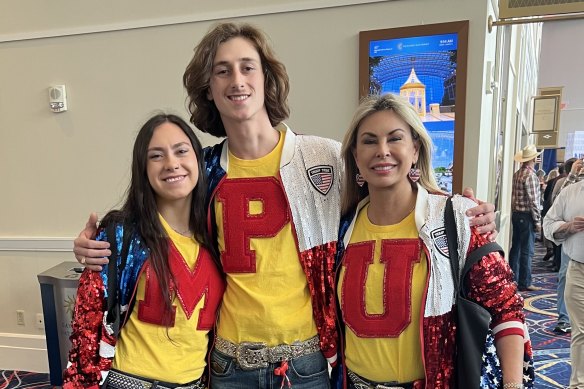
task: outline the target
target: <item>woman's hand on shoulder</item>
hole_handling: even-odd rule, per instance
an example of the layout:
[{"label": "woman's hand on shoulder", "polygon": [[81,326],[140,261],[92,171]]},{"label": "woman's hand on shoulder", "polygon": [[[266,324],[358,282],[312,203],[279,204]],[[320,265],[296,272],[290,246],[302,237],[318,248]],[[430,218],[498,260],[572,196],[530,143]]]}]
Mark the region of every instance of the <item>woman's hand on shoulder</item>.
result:
[{"label": "woman's hand on shoulder", "polygon": [[96,213],[91,213],[85,227],[74,241],[74,246],[73,250],[76,260],[87,268],[94,271],[102,271],[102,266],[109,262],[107,257],[112,254],[109,248],[109,243],[105,241],[96,241],[95,239],[97,231],[97,222],[98,218]]},{"label": "woman's hand on shoulder", "polygon": [[475,207],[471,208],[466,211],[466,214],[469,218],[470,227],[476,227],[478,233],[482,234],[487,239],[490,241],[494,241],[498,234],[495,222],[495,207],[493,204],[479,200],[475,198],[473,189],[468,187],[463,190],[463,196],[468,197],[479,204]]}]

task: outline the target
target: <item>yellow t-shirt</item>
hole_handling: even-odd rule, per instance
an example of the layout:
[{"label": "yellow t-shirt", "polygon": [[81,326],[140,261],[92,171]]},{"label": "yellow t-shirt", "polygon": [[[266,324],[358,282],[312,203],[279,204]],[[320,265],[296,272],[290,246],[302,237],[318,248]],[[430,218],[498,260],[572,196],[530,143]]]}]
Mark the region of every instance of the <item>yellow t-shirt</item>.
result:
[{"label": "yellow t-shirt", "polygon": [[218,188],[214,203],[221,260],[227,283],[219,318],[218,335],[234,343],[249,342],[263,342],[271,346],[309,339],[317,334],[307,280],[301,265],[291,219],[291,214],[279,176],[279,167],[283,146],[284,133],[280,133],[280,143],[266,156],[253,160],[241,160],[230,154],[227,179]]},{"label": "yellow t-shirt", "polygon": [[[156,323],[162,316],[162,301],[157,284],[147,283],[147,279],[154,276],[154,270],[146,268],[141,274],[138,283],[134,307],[126,323],[121,330],[112,367],[121,371],[148,378],[174,383],[184,384],[200,378],[206,366],[206,356],[208,345],[208,332],[214,321],[216,307],[207,306],[205,314],[200,311],[209,301],[208,290],[201,294],[188,296],[188,291],[180,292],[187,288],[195,290],[191,283],[196,281],[188,276],[203,275],[197,272],[196,268],[206,273],[213,272],[212,284],[207,286],[217,294],[223,285],[215,265],[208,262],[209,258],[199,263],[199,245],[193,238],[183,236],[177,233],[160,217],[161,222],[172,242],[184,260],[187,269],[187,278],[178,276],[177,283],[183,282],[183,287],[172,301],[175,308],[174,325],[169,327]],[[214,301],[220,301],[220,296]],[[147,262],[144,266],[149,266]]]},{"label": "yellow t-shirt", "polygon": [[346,366],[359,375],[375,382],[389,382],[394,381],[402,383],[424,378],[421,349],[420,328],[422,302],[428,270],[426,257],[419,241],[413,212],[398,224],[389,226],[378,226],[371,223],[367,216],[368,205],[363,208],[358,216],[349,244],[344,255],[337,292],[343,314],[346,338],[345,347]]}]

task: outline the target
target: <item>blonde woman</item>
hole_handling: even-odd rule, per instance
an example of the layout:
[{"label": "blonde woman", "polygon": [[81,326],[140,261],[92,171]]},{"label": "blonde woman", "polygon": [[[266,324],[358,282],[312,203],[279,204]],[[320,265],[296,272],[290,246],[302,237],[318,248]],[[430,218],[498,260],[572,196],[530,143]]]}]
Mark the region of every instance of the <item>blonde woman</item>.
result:
[{"label": "blonde woman", "polygon": [[[456,321],[453,314],[454,294],[450,261],[445,247],[443,214],[447,198],[437,186],[431,164],[432,142],[419,117],[411,105],[398,96],[384,95],[369,98],[360,103],[342,145],[345,169],[342,193],[342,211],[345,216],[341,225],[338,261],[337,297],[342,319],[341,331],[344,335],[343,356],[335,384],[340,388],[374,388],[380,386],[410,388],[455,388]],[[477,387],[497,388],[502,381],[502,388],[523,388],[523,364],[525,350],[529,360],[530,348],[524,328],[523,300],[517,292],[509,266],[498,253],[491,253],[476,263],[464,281],[469,287],[469,297],[489,310],[493,318],[492,333],[501,369],[489,374],[486,368],[482,383],[477,382]],[[468,221],[465,212],[476,204],[467,198],[455,195],[453,203],[459,236],[459,247],[468,252],[488,242]],[[497,358],[492,355],[487,361],[493,361]]]}]

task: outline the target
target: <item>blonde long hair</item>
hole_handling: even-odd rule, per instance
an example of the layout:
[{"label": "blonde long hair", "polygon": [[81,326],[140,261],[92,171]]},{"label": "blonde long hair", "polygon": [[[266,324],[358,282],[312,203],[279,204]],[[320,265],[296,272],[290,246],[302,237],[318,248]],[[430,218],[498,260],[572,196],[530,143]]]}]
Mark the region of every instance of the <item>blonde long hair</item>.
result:
[{"label": "blonde long hair", "polygon": [[437,184],[432,166],[432,157],[433,143],[418,114],[410,103],[402,97],[391,94],[386,94],[366,97],[361,102],[354,115],[350,125],[343,139],[341,152],[344,162],[344,176],[342,190],[342,213],[345,214],[351,210],[364,198],[369,194],[367,186],[359,187],[356,182],[356,176],[358,169],[353,154],[356,144],[357,133],[363,120],[377,112],[389,110],[397,114],[410,128],[413,139],[419,143],[419,154],[417,166],[420,170],[420,177],[419,184],[430,192],[442,192]]}]

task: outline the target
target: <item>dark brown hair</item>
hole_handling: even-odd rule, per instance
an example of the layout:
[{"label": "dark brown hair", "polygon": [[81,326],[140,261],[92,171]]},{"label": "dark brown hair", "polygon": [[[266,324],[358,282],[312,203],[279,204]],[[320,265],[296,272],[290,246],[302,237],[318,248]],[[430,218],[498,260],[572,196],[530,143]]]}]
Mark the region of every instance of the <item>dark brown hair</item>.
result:
[{"label": "dark brown hair", "polygon": [[178,116],[170,114],[157,114],[149,119],[141,128],[134,143],[131,172],[131,178],[124,203],[120,210],[112,210],[102,219],[101,226],[106,226],[111,223],[122,223],[126,227],[131,225],[142,238],[145,244],[150,250],[149,262],[159,281],[165,304],[163,321],[168,324],[172,311],[172,296],[170,292],[170,284],[173,279],[168,260],[168,237],[160,221],[157,206],[155,193],[148,179],[147,172],[147,151],[154,132],[159,126],[166,122],[172,123],[179,127],[190,140],[197,159],[198,169],[198,180],[192,194],[189,222],[189,227],[194,233],[195,240],[213,255],[214,251],[206,229],[206,218],[205,199],[207,187],[202,147],[198,139],[189,125]]},{"label": "dark brown hair", "polygon": [[259,55],[265,79],[265,98],[264,102],[271,125],[275,127],[288,117],[290,112],[287,99],[289,91],[289,79],[285,67],[277,58],[265,34],[259,29],[249,24],[221,23],[210,29],[196,47],[194,55],[186,69],[183,78],[183,83],[188,95],[188,109],[191,115],[190,121],[200,130],[218,137],[227,136],[219,112],[214,102],[208,99],[208,94],[213,65],[219,45],[235,37],[241,37],[247,39],[253,44]]}]

